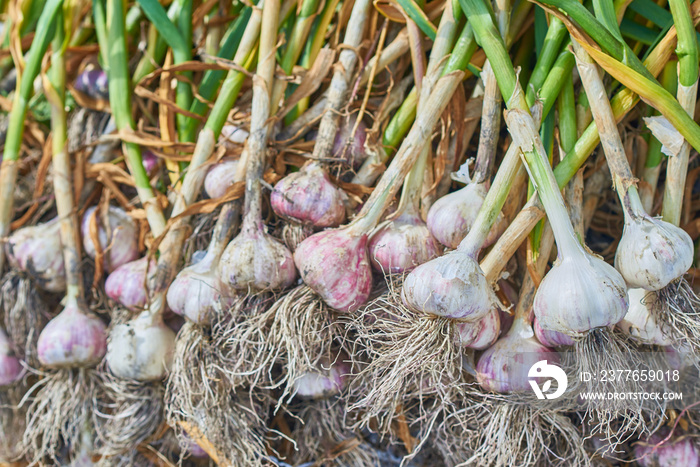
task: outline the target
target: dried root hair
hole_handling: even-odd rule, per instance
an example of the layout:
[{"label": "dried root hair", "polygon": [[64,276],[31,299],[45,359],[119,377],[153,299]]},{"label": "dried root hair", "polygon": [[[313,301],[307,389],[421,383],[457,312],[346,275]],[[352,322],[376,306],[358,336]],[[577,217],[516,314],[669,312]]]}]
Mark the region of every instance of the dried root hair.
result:
[{"label": "dried root hair", "polygon": [[410,423],[420,423],[433,419],[435,409],[441,409],[460,397],[463,389],[462,348],[454,341],[455,321],[414,312],[403,305],[400,295],[400,284],[390,283],[388,292],[376,298],[353,316],[350,325],[357,334],[359,343],[358,358],[364,362],[351,384],[349,410],[360,414],[356,427],[368,428],[383,435],[390,432],[392,424],[410,406],[418,407],[416,418]]},{"label": "dried root hair", "polygon": [[511,402],[508,395],[499,395],[485,398],[483,402],[474,407],[466,407],[445,417],[437,430],[436,444],[443,456],[447,465],[503,466],[514,467],[535,465],[558,466],[585,466],[590,465],[589,457],[584,448],[584,439],[570,418],[561,411],[532,403]]},{"label": "dried root hair", "polygon": [[48,460],[59,465],[67,465],[66,460],[92,448],[92,439],[86,439],[85,434],[86,430],[92,431],[98,424],[99,400],[103,399],[103,384],[98,371],[92,368],[76,368],[37,372],[40,379],[34,386],[29,389],[22,400],[21,405],[28,404],[26,414],[26,428],[23,435],[22,443],[24,455],[33,463],[41,464]]},{"label": "dried root hair", "polygon": [[30,277],[26,273],[12,269],[3,278],[3,282],[0,288],[0,298],[4,320],[5,328],[13,344],[16,355],[33,367],[38,367],[39,363],[37,359],[37,343],[39,334],[50,317],[49,310],[41,294]]},{"label": "dried root hair", "polygon": [[27,388],[21,380],[12,385],[0,388],[0,464],[18,461],[22,454],[22,433],[24,432],[26,424],[24,409],[18,406]]},{"label": "dried root hair", "polygon": [[662,326],[662,330],[676,341],[678,348],[688,350],[700,356],[700,299],[686,279],[681,277],[660,290],[647,295],[644,300],[651,301],[651,310],[657,322]]},{"label": "dried root hair", "polygon": [[291,434],[297,448],[296,452],[293,456],[295,465],[311,463],[317,466],[332,466],[367,467],[380,465],[380,452],[365,440],[361,434],[353,432],[345,426],[345,406],[337,397],[316,400],[299,402],[300,408],[295,414],[296,421],[294,429]]},{"label": "dried root hair", "polygon": [[144,382],[119,378],[103,368],[103,377],[106,396],[100,407],[99,415],[101,422],[98,427],[99,453],[106,457],[116,459],[130,456],[137,446],[156,440],[162,436],[166,428],[163,403],[164,387],[161,382]]},{"label": "dried root hair", "polygon": [[284,223],[281,234],[281,238],[289,250],[293,252],[300,243],[314,233],[314,228],[310,225],[304,224],[292,221]]},{"label": "dried root hair", "polygon": [[257,312],[250,313],[247,318],[226,334],[224,344],[230,357],[230,365],[226,370],[231,380],[242,380],[253,389],[257,387],[268,389],[280,388],[278,407],[294,395],[294,382],[308,372],[316,370],[323,358],[332,361],[334,344],[343,340],[343,329],[322,299],[305,284],[293,289],[270,306],[264,306]]},{"label": "dried root hair", "polygon": [[212,388],[225,403],[207,408],[196,408],[193,413],[186,414],[177,410],[168,410],[168,421],[176,432],[183,451],[194,441],[201,446],[209,446],[213,452],[209,452],[216,464],[229,465],[262,466],[274,465],[267,456],[272,450],[268,437],[269,433],[266,425],[269,402],[263,397],[258,400],[254,399],[248,394],[238,394],[232,391],[225,382],[221,380],[212,384]]},{"label": "dried root hair", "polygon": [[222,421],[214,416],[238,410],[238,399],[230,397],[230,391],[238,385],[229,380],[223,367],[220,350],[213,344],[207,329],[197,324],[187,321],[179,331],[175,345],[172,367],[167,380],[165,395],[166,416],[169,424],[174,425],[183,420],[206,427],[215,427]]},{"label": "dried root hair", "polygon": [[[575,343],[573,352],[564,352],[562,362],[569,372],[570,393],[640,393],[646,391],[643,382],[624,377],[606,378],[592,378],[587,382],[581,380],[578,375],[587,373],[600,376],[601,371],[618,369],[653,370],[660,368],[655,354],[641,351],[634,342],[622,333],[613,331],[607,328],[599,328],[591,331]],[[665,410],[665,401],[637,399],[629,397],[609,400],[588,400],[578,409],[586,413],[584,419],[590,426],[590,434],[603,436],[606,442],[614,446],[625,441],[634,433],[644,432],[662,422]],[[640,355],[650,355],[646,360]]]}]

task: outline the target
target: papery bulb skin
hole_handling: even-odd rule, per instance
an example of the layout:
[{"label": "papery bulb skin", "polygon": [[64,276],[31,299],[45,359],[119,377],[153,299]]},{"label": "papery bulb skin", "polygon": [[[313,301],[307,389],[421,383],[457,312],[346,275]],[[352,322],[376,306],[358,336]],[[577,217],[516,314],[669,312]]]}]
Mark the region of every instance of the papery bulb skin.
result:
[{"label": "papery bulb skin", "polygon": [[13,383],[19,379],[23,372],[22,366],[18,358],[14,354],[11,348],[10,341],[4,330],[0,328],[0,387],[7,386]]},{"label": "papery bulb skin", "polygon": [[367,250],[368,235],[364,234],[355,234],[348,228],[323,231],[310,236],[298,245],[294,253],[294,260],[304,283],[317,293],[329,306],[339,311],[352,312],[365,303],[369,297],[372,287],[372,275],[369,256]]},{"label": "papery bulb skin", "polygon": [[656,321],[653,314],[650,309],[655,298],[649,291],[639,288],[633,288],[628,290],[629,304],[629,309],[623,320],[616,324],[618,329],[638,342],[649,345],[671,346],[674,342],[673,339],[666,335]]},{"label": "papery bulb skin", "polygon": [[534,332],[539,342],[548,347],[553,348],[571,346],[575,344],[575,340],[567,334],[555,331],[546,330],[541,327],[537,319],[535,319],[533,324]]},{"label": "papery bulb skin", "polygon": [[339,225],[345,220],[346,214],[344,201],[346,197],[345,193],[331,182],[328,174],[320,164],[315,161],[310,161],[297,172],[292,173],[283,178],[275,185],[270,198],[271,205],[276,214],[282,217],[302,223],[307,223],[319,228],[335,227]]},{"label": "papery bulb skin", "polygon": [[674,280],[685,274],[692,265],[694,252],[692,239],[684,230],[660,219],[656,219],[646,215],[635,216],[626,214],[623,235],[617,247],[615,259],[615,267],[622,275],[630,288],[641,288],[651,291],[660,290]]},{"label": "papery bulb skin", "polygon": [[341,117],[339,130],[334,141],[333,153],[333,157],[344,160],[353,170],[358,170],[367,157],[365,146],[367,127],[363,121],[360,121],[352,139],[349,145],[347,144],[351,135],[356,122],[356,115],[352,114],[348,119]]},{"label": "papery bulb skin", "polygon": [[[429,230],[438,241],[449,248],[456,249],[472,227],[488,190],[485,183],[474,183],[470,182],[465,187],[441,197],[431,207],[427,216],[427,225]],[[484,243],[483,247],[489,246],[496,241],[507,227],[507,221],[500,212]]]},{"label": "papery bulb skin", "polygon": [[222,127],[221,133],[219,139],[219,143],[222,143],[226,149],[234,149],[243,145],[249,136],[249,132],[245,130],[234,125],[227,124]]},{"label": "papery bulb skin", "polygon": [[560,360],[557,352],[545,346],[536,340],[531,329],[528,333],[510,333],[499,340],[482,354],[476,366],[477,380],[485,390],[501,393],[507,393],[532,391],[529,381],[528,372],[533,365],[540,361],[545,360],[550,364],[558,364]]},{"label": "papery bulb skin", "polygon": [[152,381],[162,379],[170,368],[172,362],[175,334],[163,321],[160,315],[153,316],[150,311],[146,310],[127,323],[115,325],[111,330],[107,348],[106,361],[113,374],[118,377],[140,381]]},{"label": "papery bulb skin", "polygon": [[233,290],[275,290],[285,288],[293,284],[297,276],[291,252],[280,242],[263,231],[263,226],[250,222],[247,226],[245,222],[239,235],[230,242],[224,252],[219,263],[219,273],[223,284]]},{"label": "papery bulb skin", "polygon": [[211,315],[218,306],[225,310],[233,304],[233,299],[223,292],[224,288],[217,273],[218,257],[212,253],[208,253],[205,257],[198,262],[187,267],[180,271],[170,286],[167,293],[167,303],[171,310],[195,323],[206,324],[210,322]]},{"label": "papery bulb skin", "polygon": [[38,338],[37,347],[38,359],[43,366],[50,368],[90,367],[100,362],[105,354],[107,343],[106,327],[102,320],[86,309],[75,299],[68,299],[65,308],[45,326]]},{"label": "papery bulb skin", "polygon": [[327,361],[322,363],[320,371],[308,372],[296,380],[293,385],[296,397],[304,399],[316,399],[327,398],[338,394],[342,391],[346,384],[347,377],[350,373],[350,365],[338,360],[330,364]]},{"label": "papery bulb skin", "polygon": [[466,347],[478,350],[484,350],[492,346],[497,340],[500,334],[501,328],[500,311],[494,308],[491,312],[481,319],[478,326],[479,330],[474,340],[466,345]]},{"label": "papery bulb skin", "polygon": [[10,235],[5,246],[10,265],[28,273],[37,283],[42,288],[50,292],[60,292],[65,291],[66,285],[65,271],[60,236],[60,224],[57,217],[46,223],[33,226],[20,228]]},{"label": "papery bulb skin", "polygon": [[664,429],[660,433],[656,433],[650,436],[646,441],[634,444],[634,456],[638,463],[642,467],[675,467],[679,466],[688,467],[700,467],[700,452],[693,441],[692,437],[673,437],[660,446],[655,448],[660,443],[668,436],[668,431]]},{"label": "papery bulb skin", "polygon": [[238,160],[223,159],[210,167],[204,179],[204,188],[207,195],[210,198],[214,199],[223,196],[235,180],[238,164]]},{"label": "papery bulb skin", "polygon": [[148,266],[148,275],[155,273],[156,265],[154,260],[150,260],[150,266],[147,256],[125,264],[114,270],[107,278],[105,282],[105,289],[107,296],[118,302],[122,305],[132,310],[139,309],[145,307],[148,301],[147,278],[146,270]]},{"label": "papery bulb skin", "polygon": [[[103,216],[98,212],[96,216],[99,243],[103,254],[103,264],[108,273],[123,265],[136,259],[139,253],[138,242],[138,229],[135,223],[127,213],[118,207],[109,206],[107,216],[109,228],[105,228]],[[87,255],[94,259],[96,258],[96,250],[90,231],[90,224],[97,207],[90,207],[84,213],[81,224],[81,231],[84,249]]]},{"label": "papery bulb skin", "polygon": [[477,262],[468,254],[457,249],[417,267],[406,276],[402,288],[402,299],[405,305],[415,311],[452,319],[463,319],[467,321],[476,321],[486,316],[496,304],[495,296],[482,271]]},{"label": "papery bulb skin", "polygon": [[103,70],[95,68],[87,68],[77,76],[74,85],[75,89],[89,96],[94,99],[109,99],[108,80],[107,73]]},{"label": "papery bulb skin", "polygon": [[619,272],[602,260],[588,253],[569,255],[557,260],[551,270],[546,274],[537,291],[534,299],[533,308],[536,318],[543,329],[560,332],[574,337],[581,336],[593,329],[612,326],[622,320],[627,312],[628,304],[626,284]]},{"label": "papery bulb skin", "polygon": [[426,225],[419,216],[413,213],[404,211],[397,217],[379,226],[369,239],[368,248],[373,267],[379,272],[390,273],[401,273],[410,271],[419,265],[439,256],[443,249],[439,242],[433,237]]}]

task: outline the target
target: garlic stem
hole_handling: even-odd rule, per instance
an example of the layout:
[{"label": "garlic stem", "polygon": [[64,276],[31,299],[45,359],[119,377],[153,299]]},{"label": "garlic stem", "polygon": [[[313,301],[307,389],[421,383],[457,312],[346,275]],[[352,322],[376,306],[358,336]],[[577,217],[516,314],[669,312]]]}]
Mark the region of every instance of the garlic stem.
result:
[{"label": "garlic stem", "polygon": [[598,129],[608,165],[613,175],[613,179],[626,216],[639,216],[646,215],[641,199],[637,190],[634,176],[628,162],[609,100],[596,64],[579,43],[574,42],[574,48],[579,74],[589,99],[592,112]]},{"label": "garlic stem", "polygon": [[59,19],[56,23],[56,31],[52,44],[51,67],[49,71],[49,79],[44,82],[45,93],[51,106],[52,152],[52,162],[54,173],[53,182],[60,227],[60,233],[66,278],[67,294],[68,299],[83,300],[83,283],[80,268],[80,242],[77,212],[74,205],[72,176],[67,145],[67,123],[65,105],[66,73],[64,40],[65,36],[63,16],[59,13]]},{"label": "garlic stem", "polygon": [[490,178],[491,170],[495,157],[498,138],[500,130],[501,100],[501,96],[497,81],[490,64],[487,59],[481,73],[481,78],[484,84],[484,89],[483,104],[481,118],[481,125],[474,174],[472,178],[474,183],[481,183],[485,182]]},{"label": "garlic stem", "polygon": [[[689,4],[687,0],[670,0],[669,4],[678,34],[676,53],[679,58],[679,67],[677,97],[678,102],[691,118],[694,118],[696,100],[697,96],[699,67],[698,62],[698,48],[696,35]],[[690,149],[689,141],[684,141],[679,153],[669,158],[668,163],[663,208],[663,219],[677,226],[680,226]]]},{"label": "garlic stem", "polygon": [[247,164],[244,216],[244,228],[255,225],[262,229],[262,180],[265,166],[270,125],[268,121],[270,114],[270,95],[272,88],[276,63],[275,56],[275,47],[280,4],[279,0],[266,0],[263,6],[262,20],[259,50],[259,57],[256,74],[253,78],[253,97],[251,115],[251,127],[247,147],[249,154]]},{"label": "garlic stem", "polygon": [[358,57],[356,51],[361,43],[369,12],[370,0],[356,0],[353,6],[351,15],[347,25],[342,47],[329,88],[327,96],[327,105],[320,124],[318,134],[314,148],[312,158],[321,161],[328,159],[331,153],[338,128],[339,111],[345,103],[350,81],[355,71]]}]

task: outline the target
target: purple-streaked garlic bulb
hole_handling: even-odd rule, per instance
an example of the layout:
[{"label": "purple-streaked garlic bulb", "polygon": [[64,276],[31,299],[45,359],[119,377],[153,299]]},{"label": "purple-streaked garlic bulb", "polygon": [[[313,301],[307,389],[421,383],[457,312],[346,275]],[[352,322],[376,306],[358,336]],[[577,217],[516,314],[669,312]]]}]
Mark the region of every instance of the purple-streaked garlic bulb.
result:
[{"label": "purple-streaked garlic bulb", "polygon": [[470,322],[478,321],[487,315],[498,303],[494,293],[475,259],[469,254],[460,250],[454,250],[440,257],[436,258],[417,267],[406,276],[402,288],[402,298],[405,305],[415,311],[452,319],[463,319]]},{"label": "purple-streaked garlic bulb", "polygon": [[294,383],[294,388],[295,396],[304,399],[318,399],[327,398],[338,394],[342,391],[346,384],[347,377],[350,373],[350,366],[338,358],[335,362],[329,362],[325,358],[320,365],[320,370],[306,373],[299,378]]},{"label": "purple-streaked garlic bulb", "polygon": [[534,319],[533,327],[536,336],[540,343],[548,347],[554,348],[567,346],[571,346],[575,344],[575,340],[568,335],[560,332],[547,330],[543,329],[539,324],[538,320]]},{"label": "purple-streaked garlic bulb", "polygon": [[193,440],[189,436],[185,435],[185,440],[187,444],[186,445],[185,450],[189,456],[199,459],[203,459],[209,457],[206,451]]},{"label": "purple-streaked garlic bulb", "polygon": [[[494,309],[492,311],[479,321],[477,325],[478,331],[472,342],[464,342],[463,346],[477,350],[483,350],[488,348],[496,342],[500,334],[501,326],[500,310]],[[463,323],[458,323],[458,327]]]},{"label": "purple-streaked garlic bulb", "polygon": [[0,387],[7,386],[13,383],[19,379],[23,372],[22,366],[18,358],[14,354],[12,350],[10,341],[4,330],[0,327]]},{"label": "purple-streaked garlic bulb", "polygon": [[310,224],[318,228],[335,227],[341,224],[345,219],[346,213],[344,201],[346,196],[342,190],[333,184],[323,166],[315,161],[309,161],[297,172],[292,173],[283,178],[275,185],[270,198],[271,205],[276,214],[284,218],[305,224]]},{"label": "purple-streaked garlic bulb", "polygon": [[[624,280],[618,271],[601,259],[586,251],[573,237],[568,247],[571,254],[561,254],[561,246],[558,242],[560,255],[539,286],[534,299],[533,309],[539,324],[543,329],[560,332],[574,337],[583,335],[589,331],[598,328],[606,328],[614,325],[623,319],[628,309],[627,288]],[[578,252],[574,253],[572,248],[577,248]]]},{"label": "purple-streaked garlic bulb", "polygon": [[369,256],[367,249],[368,235],[351,227],[319,232],[307,238],[298,245],[294,253],[294,261],[305,284],[315,291],[330,307],[340,311],[350,312],[355,310],[368,300],[372,287],[372,275]]},{"label": "purple-streaked garlic bulb", "polygon": [[136,224],[128,214],[119,207],[109,206],[107,215],[103,216],[99,210],[96,214],[97,207],[91,207],[86,210],[82,218],[81,229],[84,249],[87,255],[94,259],[96,258],[96,250],[90,230],[93,215],[97,224],[99,244],[103,254],[103,263],[107,272],[111,272],[123,265],[136,259],[139,253],[138,244],[138,229]]},{"label": "purple-streaked garlic bulb", "polygon": [[49,368],[62,368],[85,367],[93,366],[100,362],[105,354],[107,345],[106,340],[106,327],[102,320],[96,316],[77,300],[73,298],[68,298],[64,309],[45,326],[38,338],[37,347],[38,358],[42,365]]},{"label": "purple-streaked garlic bulb", "polygon": [[224,292],[224,287],[217,273],[219,255],[213,252],[207,252],[204,258],[180,271],[170,286],[167,293],[167,303],[171,310],[195,323],[208,324],[212,313],[218,307],[225,309],[232,305],[233,299]]},{"label": "purple-streaked garlic bulb", "polygon": [[660,443],[668,436],[668,431],[663,428],[660,432],[652,435],[646,440],[642,442],[638,442],[634,447],[634,456],[638,464],[642,467],[675,467],[679,466],[690,467],[700,467],[700,452],[693,441],[692,437],[687,437],[673,436],[661,446],[655,447]]},{"label": "purple-streaked garlic bulb", "polygon": [[633,288],[628,290],[629,304],[629,309],[623,320],[617,323],[617,328],[640,343],[650,345],[671,346],[675,341],[669,337],[662,329],[650,309],[655,298],[649,291],[639,288]]},{"label": "purple-streaked garlic bulb", "polygon": [[222,143],[226,149],[234,149],[243,145],[248,137],[249,136],[249,132],[245,130],[234,125],[227,124],[222,127],[221,133],[219,139],[219,143]]},{"label": "purple-streaked garlic bulb", "polygon": [[204,181],[204,188],[207,195],[210,198],[214,199],[223,196],[229,188],[234,184],[239,160],[223,159],[222,160],[211,166],[206,175]]},{"label": "purple-streaked garlic bulb", "polygon": [[100,69],[92,67],[88,67],[77,76],[74,85],[75,89],[95,99],[109,99],[108,80],[106,72]]},{"label": "purple-streaked garlic bulb", "polygon": [[38,284],[42,288],[50,292],[63,292],[66,287],[66,280],[60,233],[60,224],[57,217],[46,223],[22,228],[14,232],[8,239],[6,246],[7,257],[12,267],[17,268],[29,274]]},{"label": "purple-streaked garlic bulb", "polygon": [[114,375],[121,378],[142,381],[152,381],[162,379],[166,374],[172,362],[175,333],[163,322],[162,315],[147,309],[135,318],[123,324],[115,325],[111,330],[106,356],[107,364]]},{"label": "purple-streaked garlic bulb", "polygon": [[660,290],[674,280],[685,274],[692,265],[694,256],[694,246],[691,237],[682,229],[660,219],[653,218],[644,213],[633,214],[625,210],[625,222],[623,234],[617,249],[615,259],[615,267],[621,273],[630,288],[641,288],[652,291]]},{"label": "purple-streaked garlic bulb", "polygon": [[530,369],[538,362],[545,360],[550,364],[558,364],[560,360],[557,352],[545,346],[536,340],[531,328],[523,326],[519,332],[510,332],[482,354],[476,366],[478,383],[486,390],[501,393],[532,391],[529,374]]},{"label": "purple-streaked garlic bulb", "polygon": [[[469,181],[465,187],[439,198],[431,207],[427,216],[427,225],[429,230],[438,241],[449,248],[456,249],[472,227],[488,190],[486,183],[476,183]],[[507,221],[501,212],[487,235],[483,248],[489,246],[497,240],[507,226]]]},{"label": "purple-streaked garlic bulb", "polygon": [[148,275],[154,274],[156,268],[156,264],[154,260],[150,260],[150,266],[147,256],[124,264],[113,271],[107,278],[105,282],[105,289],[107,296],[118,302],[122,305],[132,310],[142,308],[146,306],[148,300],[147,279],[147,267],[148,269]]},{"label": "purple-streaked garlic bulb", "polygon": [[159,165],[159,158],[149,150],[144,150],[142,153],[142,162],[147,174],[152,175],[157,169]]},{"label": "purple-streaked garlic bulb", "polygon": [[363,121],[359,122],[357,129],[352,136],[352,132],[356,122],[356,115],[352,114],[349,118],[341,118],[339,131],[336,134],[333,150],[333,157],[343,160],[354,170],[358,170],[367,157],[367,153],[365,149],[365,144],[367,131],[367,127]]},{"label": "purple-streaked garlic bulb", "polygon": [[219,272],[223,284],[234,290],[271,290],[284,288],[293,284],[297,276],[292,255],[288,249],[279,241],[266,233],[264,226],[260,220],[249,221],[247,216],[240,233],[226,247],[219,263]]},{"label": "purple-streaked garlic bulb", "polygon": [[368,248],[372,264],[377,271],[388,273],[398,273],[407,272],[424,263],[440,255],[443,248],[430,232],[420,216],[411,209],[406,209],[396,217],[380,225],[370,238]]}]

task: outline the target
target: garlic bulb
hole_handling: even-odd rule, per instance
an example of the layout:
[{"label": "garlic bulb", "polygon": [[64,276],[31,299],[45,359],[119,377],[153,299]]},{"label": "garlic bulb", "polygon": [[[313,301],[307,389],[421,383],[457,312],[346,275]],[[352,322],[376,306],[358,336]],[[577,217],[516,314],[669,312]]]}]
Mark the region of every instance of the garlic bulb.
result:
[{"label": "garlic bulb", "polygon": [[495,392],[504,393],[532,391],[530,383],[529,371],[536,363],[545,360],[551,364],[559,364],[559,357],[556,352],[546,347],[536,340],[530,328],[528,332],[512,332],[499,340],[482,354],[476,366],[477,380],[484,389]]},{"label": "garlic bulb", "polygon": [[656,321],[653,314],[650,309],[653,304],[655,297],[646,290],[639,288],[633,288],[628,290],[629,304],[629,308],[623,320],[617,323],[617,327],[627,335],[644,344],[652,345],[669,346],[675,342],[664,332]]},{"label": "garlic bulb", "polygon": [[100,319],[87,309],[74,298],[68,298],[64,309],[45,326],[38,338],[37,347],[38,358],[42,365],[51,368],[65,368],[94,366],[102,360],[106,350],[106,326]]},{"label": "garlic bulb", "polygon": [[335,137],[333,151],[333,157],[338,158],[346,162],[353,170],[358,170],[367,157],[367,153],[365,149],[365,144],[367,131],[367,127],[363,121],[360,121],[354,135],[351,135],[353,129],[356,123],[356,115],[354,114],[346,118],[342,118],[340,122],[340,127]]},{"label": "garlic bulb", "polygon": [[548,347],[554,348],[559,347],[570,346],[575,344],[575,340],[568,335],[560,332],[547,330],[543,329],[539,324],[538,320],[534,319],[533,327],[536,336],[539,342]]},{"label": "garlic bulb", "polygon": [[235,182],[236,173],[238,164],[238,160],[223,159],[210,167],[204,179],[204,189],[207,195],[210,198],[214,199],[223,196],[231,185]]},{"label": "garlic bulb", "polygon": [[307,238],[298,245],[294,253],[294,260],[304,282],[319,295],[331,307],[337,310],[349,312],[355,310],[367,301],[372,287],[372,275],[367,246],[368,235],[361,233],[356,233],[351,227],[319,232]]},{"label": "garlic bulb", "polygon": [[66,281],[60,234],[60,224],[57,217],[46,223],[19,229],[9,236],[6,246],[7,257],[11,265],[29,274],[38,284],[42,288],[50,292],[60,292],[66,289]]},{"label": "garlic bulb", "polygon": [[447,318],[475,321],[482,319],[496,306],[497,302],[493,291],[487,281],[482,270],[472,256],[460,250],[454,250],[442,256],[432,260],[417,267],[406,276],[402,288],[402,298],[405,305],[417,312],[422,312]]},{"label": "garlic bulb", "polygon": [[172,362],[175,334],[163,321],[160,313],[154,313],[147,309],[129,322],[122,324],[115,325],[111,330],[107,347],[106,361],[113,374],[121,378],[142,381],[150,381],[162,379],[170,367]]},{"label": "garlic bulb", "polygon": [[122,305],[132,310],[145,307],[148,301],[147,278],[146,270],[148,266],[148,275],[155,274],[156,264],[154,260],[148,261],[147,256],[125,264],[114,270],[107,278],[105,282],[105,289],[107,296],[118,302]]},{"label": "garlic bulb", "polygon": [[662,429],[660,433],[655,433],[643,442],[636,443],[634,446],[634,456],[641,467],[674,467],[679,466],[696,467],[700,467],[700,452],[693,442],[693,438],[689,437],[672,437],[661,446],[655,447],[660,443],[669,435],[667,429]]},{"label": "garlic bulb", "polygon": [[488,348],[496,342],[499,336],[501,329],[501,314],[498,309],[494,309],[478,322],[478,331],[474,339],[471,342],[463,344],[467,347],[477,350],[483,350]]},{"label": "garlic bulb", "polygon": [[221,133],[219,139],[219,143],[222,143],[226,149],[234,149],[244,144],[249,135],[249,132],[245,130],[234,125],[229,124],[225,124],[222,128]]},{"label": "garlic bulb", "polygon": [[442,247],[429,231],[426,225],[418,215],[410,210],[404,210],[400,215],[380,225],[370,237],[368,247],[372,264],[377,271],[388,273],[398,273],[407,272],[424,263],[440,255]]},{"label": "garlic bulb", "polygon": [[347,377],[350,372],[350,367],[339,359],[334,362],[330,362],[326,359],[320,363],[320,371],[308,372],[303,375],[294,382],[294,389],[296,397],[307,399],[316,399],[327,398],[340,393],[345,386]]},{"label": "garlic bulb", "polygon": [[77,76],[74,85],[75,89],[89,96],[94,99],[108,99],[109,97],[107,73],[103,70],[92,67],[88,67]]},{"label": "garlic bulb", "polygon": [[11,348],[10,341],[4,330],[0,327],[0,387],[7,386],[13,383],[20,378],[23,372],[22,366],[18,358],[14,354]]},{"label": "garlic bulb", "polygon": [[297,172],[292,173],[283,178],[275,185],[270,198],[271,205],[276,214],[284,218],[291,219],[301,223],[309,223],[318,228],[335,227],[341,224],[345,219],[346,213],[344,201],[346,197],[345,193],[331,182],[328,174],[317,161],[309,161]]},{"label": "garlic bulb", "polygon": [[[468,182],[466,186],[439,199],[431,206],[427,216],[427,225],[429,230],[438,241],[449,248],[456,249],[472,227],[488,190],[486,183],[480,183]],[[485,240],[483,247],[487,247],[496,241],[507,227],[507,221],[501,212],[499,213]]]},{"label": "garlic bulb", "polygon": [[284,288],[290,286],[295,280],[297,276],[292,255],[283,244],[271,236],[264,232],[264,227],[260,221],[244,222],[241,231],[226,247],[219,263],[219,273],[223,284],[234,290],[246,290],[250,288],[257,290],[271,290]]},{"label": "garlic bulb", "polygon": [[551,270],[546,274],[537,291],[534,299],[533,310],[540,326],[546,330],[561,332],[570,336],[579,336],[593,329],[612,326],[622,320],[627,312],[628,306],[626,284],[619,272],[602,260],[585,251],[579,246],[579,254],[562,255],[555,262]]},{"label": "garlic bulb", "polygon": [[138,257],[138,229],[135,223],[127,213],[118,207],[109,206],[106,217],[109,224],[108,229],[105,228],[104,218],[99,212],[95,215],[96,207],[91,207],[86,210],[82,218],[81,229],[84,250],[88,256],[95,259],[96,251],[90,231],[90,225],[93,214],[96,218],[98,231],[97,235],[103,255],[103,262],[105,268],[109,273],[126,263],[133,261]]},{"label": "garlic bulb", "polygon": [[167,293],[167,303],[172,311],[196,323],[207,324],[216,305],[225,309],[233,305],[233,299],[223,292],[223,286],[217,273],[218,255],[208,251],[204,258],[180,271],[170,286]]},{"label": "garlic bulb", "polygon": [[694,247],[691,237],[682,229],[662,220],[653,218],[643,213],[639,214],[633,214],[625,211],[625,224],[623,234],[617,249],[615,260],[615,266],[631,288],[641,288],[652,291],[660,290],[674,280],[685,274],[692,265],[694,254]]},{"label": "garlic bulb", "polygon": [[152,175],[157,169],[159,165],[159,158],[149,150],[142,151],[142,162],[145,170],[147,174]]}]

